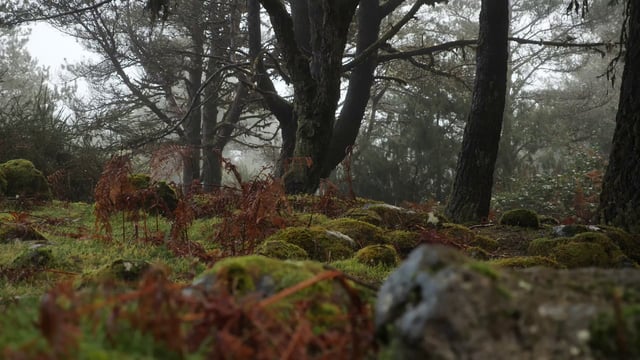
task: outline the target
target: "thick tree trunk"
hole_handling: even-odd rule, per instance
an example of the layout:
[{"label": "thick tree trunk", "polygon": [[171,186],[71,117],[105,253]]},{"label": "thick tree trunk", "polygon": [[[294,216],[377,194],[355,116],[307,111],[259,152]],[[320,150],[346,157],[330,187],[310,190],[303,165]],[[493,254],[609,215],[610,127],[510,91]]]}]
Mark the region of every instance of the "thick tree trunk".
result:
[{"label": "thick tree trunk", "polygon": [[495,164],[498,150],[505,102],[508,52],[509,0],[483,0],[480,16],[479,42],[476,57],[476,74],[471,109],[465,129],[462,147],[457,166],[455,179],[446,212],[456,222],[477,221],[488,217]]},{"label": "thick tree trunk", "polygon": [[626,44],[625,65],[622,78],[621,89],[612,148],[600,198],[599,213],[603,222],[621,227],[635,233],[640,233],[640,4],[636,1],[628,1],[629,18],[627,27],[628,33]]},{"label": "thick tree trunk", "polygon": [[[370,95],[370,91],[374,78],[374,71],[377,64],[377,50],[374,53],[352,70],[343,108],[334,128],[327,156],[323,167],[321,176],[325,178],[329,176],[335,167],[344,159],[348,149],[353,146],[357,137]],[[379,8],[379,0],[360,0],[358,15],[358,35],[356,47],[356,54],[360,54],[378,40],[381,20],[384,17]]]},{"label": "thick tree trunk", "polygon": [[[183,190],[187,192],[194,180],[200,180],[201,138],[202,112],[200,105],[200,96],[196,93],[202,84],[203,64],[203,59],[199,56],[192,56],[193,66],[188,70],[189,78],[188,89],[189,97],[193,104],[194,109],[186,120],[184,126],[184,130],[187,149],[182,153],[183,161]],[[202,52],[203,46],[202,34],[194,34],[193,38],[194,44],[194,53],[198,54]]]}]

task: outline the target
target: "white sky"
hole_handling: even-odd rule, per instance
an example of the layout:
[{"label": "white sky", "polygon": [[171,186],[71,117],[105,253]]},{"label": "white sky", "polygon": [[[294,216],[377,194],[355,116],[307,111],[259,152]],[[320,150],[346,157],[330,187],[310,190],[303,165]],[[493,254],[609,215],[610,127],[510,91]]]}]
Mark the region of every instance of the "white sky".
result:
[{"label": "white sky", "polygon": [[[91,57],[91,53],[85,51],[81,45],[72,37],[61,32],[44,22],[39,22],[32,25],[30,38],[27,44],[27,49],[32,56],[42,65],[49,68],[50,76],[50,82],[55,85],[62,85],[64,82],[64,70],[61,69],[65,63],[72,64]],[[78,91],[85,94],[88,91],[86,83],[79,82],[78,85]]]}]

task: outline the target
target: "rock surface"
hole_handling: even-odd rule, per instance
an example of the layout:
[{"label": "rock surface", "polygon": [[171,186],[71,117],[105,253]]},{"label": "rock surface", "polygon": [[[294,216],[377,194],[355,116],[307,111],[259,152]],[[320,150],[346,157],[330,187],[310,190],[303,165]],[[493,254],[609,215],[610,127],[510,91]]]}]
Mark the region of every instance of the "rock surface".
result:
[{"label": "rock surface", "polygon": [[[376,326],[379,337],[387,344],[384,352],[394,359],[584,359],[639,358],[638,331],[640,320],[640,311],[635,311],[640,301],[640,271],[633,269],[612,270],[591,268],[568,270],[557,270],[545,268],[531,268],[523,270],[497,270],[484,263],[474,262],[452,249],[438,246],[421,246],[390,276],[379,291],[375,311]],[[624,341],[617,340],[621,335]]]}]

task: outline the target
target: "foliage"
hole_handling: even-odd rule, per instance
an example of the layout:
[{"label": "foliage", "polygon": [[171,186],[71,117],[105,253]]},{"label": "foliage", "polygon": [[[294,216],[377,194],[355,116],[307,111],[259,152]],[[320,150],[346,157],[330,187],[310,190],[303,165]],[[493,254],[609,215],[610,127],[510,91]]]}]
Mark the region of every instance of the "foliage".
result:
[{"label": "foliage", "polygon": [[41,171],[37,169],[31,161],[24,159],[14,159],[0,164],[0,170],[7,182],[5,193],[8,197],[17,198],[23,197],[28,199],[43,200],[50,200],[52,195],[47,181]]},{"label": "foliage", "polygon": [[[23,341],[4,349],[4,358],[11,359],[39,357],[44,359],[71,358],[81,354],[108,357],[123,353],[133,356],[173,356],[181,358],[188,356],[212,358],[224,358],[230,355],[241,358],[268,359],[279,358],[283,355],[302,359],[317,356],[327,357],[350,353],[357,359],[372,351],[373,329],[368,309],[361,300],[358,294],[339,272],[324,272],[304,283],[297,284],[261,301],[257,300],[254,293],[244,297],[235,297],[221,288],[216,291],[203,291],[196,288],[186,288],[170,281],[160,269],[151,269],[136,288],[126,291],[114,291],[107,288],[100,292],[76,293],[69,283],[60,284],[47,292],[40,304],[36,329],[47,343]],[[294,302],[291,315],[297,322],[283,322],[280,315],[271,309],[288,294],[295,293],[322,281],[333,282],[344,291],[348,299],[345,303],[347,312],[344,321],[336,321],[321,329],[314,327],[315,320],[305,311],[308,306],[304,301]],[[109,322],[95,322],[108,317]],[[139,340],[132,342],[131,335]]]},{"label": "foliage", "polygon": [[558,218],[567,214],[575,214],[574,218],[565,220],[571,222],[583,222],[588,223],[594,220],[594,216],[598,205],[604,166],[603,155],[594,149],[576,148],[572,159],[563,165],[566,171],[558,173],[537,173],[523,180],[510,191],[496,191],[491,202],[496,212],[501,213],[508,209],[516,207],[523,207],[540,213]]}]

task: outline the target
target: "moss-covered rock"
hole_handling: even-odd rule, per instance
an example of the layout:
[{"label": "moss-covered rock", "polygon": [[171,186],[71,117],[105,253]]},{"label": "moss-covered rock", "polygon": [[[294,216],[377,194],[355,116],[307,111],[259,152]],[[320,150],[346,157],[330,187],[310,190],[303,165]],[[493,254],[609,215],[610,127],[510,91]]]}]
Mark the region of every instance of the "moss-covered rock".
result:
[{"label": "moss-covered rock", "polygon": [[339,232],[348,236],[356,242],[359,248],[360,248],[370,245],[387,243],[388,241],[383,231],[378,227],[369,223],[353,219],[345,218],[338,218],[340,219],[335,219],[328,222],[323,225],[326,229]]},{"label": "moss-covered rock", "polygon": [[133,260],[118,259],[96,270],[83,274],[80,285],[83,286],[90,284],[100,284],[110,282],[120,284],[133,284],[138,282],[149,269],[151,269],[151,264],[144,260],[133,259]]},{"label": "moss-covered rock", "polygon": [[311,259],[319,261],[330,261],[343,259],[351,257],[355,251],[356,243],[349,237],[340,233],[329,231],[320,227],[290,227],[281,230],[270,236],[264,241],[282,241],[293,244],[305,250]]},{"label": "moss-covered rock", "polygon": [[371,209],[355,208],[347,211],[343,216],[344,217],[353,219],[369,223],[376,226],[381,226],[383,222],[382,217],[375,211]]},{"label": "moss-covered rock", "polygon": [[176,189],[164,181],[153,181],[149,175],[145,174],[133,174],[129,176],[129,181],[133,187],[137,192],[138,207],[151,213],[158,214],[165,216],[170,216],[173,211],[177,208],[178,202],[178,195]]},{"label": "moss-covered rock", "polygon": [[572,237],[578,234],[586,232],[595,231],[600,230],[596,227],[579,224],[569,224],[567,225],[560,225],[553,227],[553,232],[555,236],[562,237]]},{"label": "moss-covered rock", "polygon": [[16,257],[11,264],[13,268],[31,268],[42,269],[46,268],[50,266],[54,263],[54,259],[52,251],[49,247],[41,246],[28,249],[23,252]]},{"label": "moss-covered rock", "polygon": [[304,226],[308,227],[313,226],[319,226],[331,220],[325,215],[320,213],[300,213],[296,214],[294,223],[298,226]]},{"label": "moss-covered rock", "polygon": [[561,224],[559,223],[561,222],[557,219],[551,216],[545,215],[539,215],[538,217],[540,225],[552,225],[552,226]]},{"label": "moss-covered rock", "polygon": [[455,241],[461,244],[470,244],[476,236],[468,227],[461,225],[453,223],[444,223],[442,227],[438,232],[443,235],[447,238]]},{"label": "moss-covered rock", "polygon": [[269,240],[261,243],[256,249],[256,253],[267,257],[285,260],[305,260],[309,258],[309,256],[305,250],[294,244],[280,240]]},{"label": "moss-covered rock", "polygon": [[515,210],[506,211],[502,216],[500,220],[500,224],[504,225],[508,225],[524,227],[531,228],[539,228],[540,224],[539,222],[538,215],[533,211],[525,209],[513,209]]},{"label": "moss-covered rock", "polygon": [[5,243],[13,241],[30,241],[34,240],[41,241],[47,241],[46,237],[43,235],[30,224],[8,222],[0,221],[0,243]]},{"label": "moss-covered rock", "polygon": [[40,200],[49,200],[53,197],[47,181],[45,177],[41,171],[35,168],[34,164],[30,161],[25,159],[15,159],[6,162],[0,165],[0,171],[3,173],[7,183],[5,194],[10,197],[21,197],[34,198]]},{"label": "moss-covered rock", "polygon": [[515,268],[526,268],[540,266],[552,268],[564,268],[564,266],[560,264],[556,261],[548,257],[540,256],[517,256],[513,257],[500,259],[490,261],[491,264],[502,267]]},{"label": "moss-covered rock", "polygon": [[496,240],[488,236],[482,235],[475,235],[472,241],[471,240],[471,245],[474,246],[479,247],[487,251],[494,251],[498,249],[499,247],[499,242]]},{"label": "moss-covered rock", "polygon": [[393,246],[387,245],[370,245],[361,249],[356,253],[355,258],[358,261],[364,264],[372,266],[379,265],[393,266],[397,265],[398,259],[398,255],[396,251]]},{"label": "moss-covered rock", "polygon": [[597,267],[621,267],[636,266],[633,261],[628,258],[616,243],[603,233],[595,232],[584,232],[569,238],[564,237],[560,238],[547,238],[535,239],[530,243],[528,251],[529,255],[547,256],[555,260],[559,263],[569,268],[596,266]]},{"label": "moss-covered rock", "polygon": [[605,226],[598,226],[601,230],[603,234],[610,238],[629,258],[637,263],[640,263],[640,235],[636,234],[630,234],[623,230],[615,227]]},{"label": "moss-covered rock", "polygon": [[[364,264],[354,258],[350,258],[333,262],[330,265],[335,268],[356,279],[362,282],[376,287],[381,285],[383,282],[395,267],[383,265],[370,265]],[[374,300],[375,292],[366,292],[365,295],[370,295],[370,300]]]},{"label": "moss-covered rock", "polygon": [[389,242],[396,250],[401,258],[406,257],[413,249],[419,245],[420,241],[420,237],[418,233],[404,230],[395,230],[387,233],[387,237]]},{"label": "moss-covered rock", "polygon": [[479,260],[489,260],[491,256],[488,251],[480,247],[476,246],[470,246],[465,248],[464,248],[463,252],[468,256],[474,259]]}]

